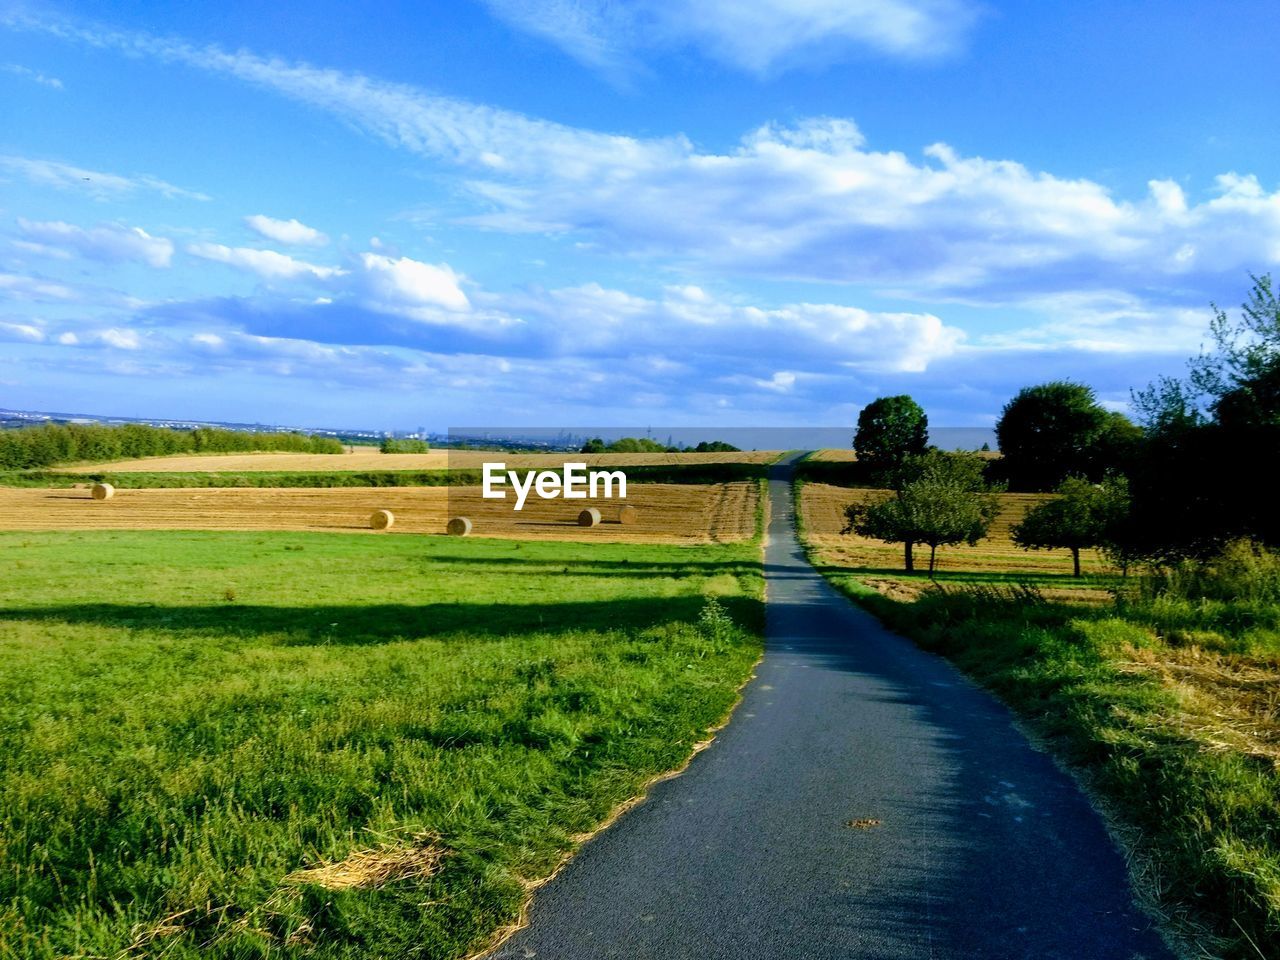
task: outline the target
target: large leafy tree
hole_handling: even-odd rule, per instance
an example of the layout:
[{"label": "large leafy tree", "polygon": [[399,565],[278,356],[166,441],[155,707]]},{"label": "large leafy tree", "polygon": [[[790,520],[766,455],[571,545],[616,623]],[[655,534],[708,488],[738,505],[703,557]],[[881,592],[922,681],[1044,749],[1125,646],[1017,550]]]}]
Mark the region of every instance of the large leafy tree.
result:
[{"label": "large leafy tree", "polygon": [[872,476],[883,476],[900,468],[909,458],[924,455],[928,444],[928,420],[923,410],[908,394],[876,398],[860,411],[853,445],[859,461]]},{"label": "large leafy tree", "polygon": [[1092,388],[1069,380],[1052,382],[1024,388],[1003,408],[996,430],[1002,458],[1001,471],[1013,488],[1032,491],[1051,491],[1069,476],[1076,475],[1098,480],[1109,470],[1123,466],[1123,461],[1138,439],[1138,431],[1123,415],[1107,411],[1098,403]]},{"label": "large leafy tree", "polygon": [[904,565],[907,572],[914,571],[914,546],[921,544],[930,547],[929,574],[935,572],[937,547],[962,543],[973,545],[986,535],[999,507],[998,500],[984,479],[982,458],[969,455],[947,454],[935,451],[923,456],[911,458],[899,469],[893,494],[880,502],[869,504],[852,504],[847,507],[845,531],[891,543],[902,543],[904,547]]},{"label": "large leafy tree", "polygon": [[1228,540],[1245,537],[1273,544],[1280,543],[1280,500],[1274,494],[1274,475],[1267,468],[1280,446],[1280,304],[1270,274],[1252,278],[1252,287],[1236,321],[1215,304],[1210,330],[1212,347],[1190,361],[1186,378],[1163,377],[1132,398],[1147,433],[1130,472],[1133,506],[1125,543],[1129,551],[1159,561],[1211,556]]},{"label": "large leafy tree", "polygon": [[1121,476],[1112,476],[1097,484],[1080,477],[1069,477],[1057,489],[1058,496],[1030,510],[1012,530],[1012,538],[1015,544],[1026,549],[1068,549],[1072,554],[1074,577],[1081,576],[1080,551],[1087,548],[1108,547],[1128,513],[1128,481]]}]

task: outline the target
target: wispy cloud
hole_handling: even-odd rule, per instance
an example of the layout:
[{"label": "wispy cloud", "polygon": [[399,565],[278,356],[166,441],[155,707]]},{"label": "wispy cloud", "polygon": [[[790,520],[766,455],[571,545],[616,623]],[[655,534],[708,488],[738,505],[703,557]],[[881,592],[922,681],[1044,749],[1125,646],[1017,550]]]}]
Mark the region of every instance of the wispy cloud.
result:
[{"label": "wispy cloud", "polygon": [[339,275],[343,272],[340,268],[312,264],[275,251],[243,247],[230,247],[221,244],[202,242],[186,245],[186,252],[199,258],[225,264],[234,268],[250,272],[267,279],[279,280],[306,277],[326,279]]},{"label": "wispy cloud", "polygon": [[9,63],[0,66],[0,71],[29,80],[37,84],[51,89],[60,91],[64,89],[64,85],[61,79],[47,75],[42,72],[19,64]]},{"label": "wispy cloud", "polygon": [[644,139],[575,128],[363,76],[151,37],[45,24],[38,27],[78,40],[237,77],[332,114],[400,148],[464,171],[463,193],[478,209],[463,222],[501,232],[572,232],[605,252],[654,258],[740,275],[873,285],[917,296],[961,296],[989,303],[1015,303],[1054,293],[1124,289],[1160,278],[1200,302],[1220,291],[1223,279],[1280,264],[1280,190],[1269,190],[1250,174],[1220,175],[1205,199],[1194,201],[1174,181],[1154,180],[1147,195],[1123,200],[1097,182],[1031,169],[1015,161],[965,156],[944,144],[929,145],[918,157],[870,148],[848,118],[814,118],[783,126],[767,123],[724,152],[703,152],[682,136]]},{"label": "wispy cloud", "polygon": [[19,176],[30,182],[63,190],[74,190],[102,200],[120,199],[142,192],[155,192],[167,198],[206,201],[210,199],[207,195],[182,188],[150,175],[127,176],[94,170],[59,161],[0,154],[0,171]]},{"label": "wispy cloud", "polygon": [[86,228],[60,221],[34,221],[18,218],[19,229],[28,241],[28,248],[38,253],[43,249],[55,257],[64,258],[71,252],[92,259],[110,263],[133,261],[159,268],[168,267],[174,250],[173,243],[167,238],[152,236],[141,228],[111,223]]},{"label": "wispy cloud", "polygon": [[962,43],[977,17],[976,6],[963,0],[669,0],[638,0],[625,4],[604,0],[484,0],[488,9],[511,26],[554,43],[580,62],[613,74],[630,69],[646,53],[688,46],[735,68],[762,73],[799,63],[836,59],[856,51],[870,51],[898,58],[930,57],[953,50]]},{"label": "wispy cloud", "polygon": [[259,214],[246,217],[244,222],[250,229],[263,238],[288,245],[323,246],[328,244],[329,238],[323,233],[302,223],[296,219],[282,220]]}]

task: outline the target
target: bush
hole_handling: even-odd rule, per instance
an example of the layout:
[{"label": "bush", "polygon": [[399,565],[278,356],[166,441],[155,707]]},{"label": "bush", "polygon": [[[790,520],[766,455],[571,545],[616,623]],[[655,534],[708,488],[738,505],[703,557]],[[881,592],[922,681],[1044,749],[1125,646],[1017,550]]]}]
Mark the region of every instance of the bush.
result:
[{"label": "bush", "polygon": [[1219,554],[1204,562],[1185,561],[1158,572],[1155,578],[1155,592],[1187,600],[1242,601],[1259,604],[1280,602],[1280,554],[1247,540],[1237,540],[1226,545]]},{"label": "bush", "polygon": [[430,445],[427,441],[415,438],[408,438],[400,439],[386,438],[381,443],[379,448],[381,453],[388,454],[424,454],[430,452]]}]

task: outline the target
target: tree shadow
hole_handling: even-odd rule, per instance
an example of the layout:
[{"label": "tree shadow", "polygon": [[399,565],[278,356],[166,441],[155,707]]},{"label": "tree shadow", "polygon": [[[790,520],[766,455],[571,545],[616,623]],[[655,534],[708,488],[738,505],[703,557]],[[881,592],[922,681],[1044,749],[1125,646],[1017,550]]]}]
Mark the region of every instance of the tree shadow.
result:
[{"label": "tree shadow", "polygon": [[834,564],[814,564],[815,569],[825,575],[834,574],[856,576],[886,576],[904,580],[925,582],[929,581],[983,584],[998,584],[1041,583],[1107,589],[1120,583],[1120,578],[1103,575],[1087,574],[1078,578],[1069,573],[1045,572],[936,570],[931,577],[927,569],[908,572],[901,567],[857,567]]},{"label": "tree shadow", "polygon": [[[706,600],[700,595],[551,603],[461,602],[455,603],[277,606],[226,603],[191,606],[101,603],[12,608],[0,612],[0,619],[214,635],[252,637],[270,636],[284,646],[328,645],[355,646],[428,638],[505,639],[544,632],[638,630],[675,623],[696,623]],[[749,597],[717,598],[736,624],[757,630],[763,622],[763,602]]]},{"label": "tree shadow", "polygon": [[531,555],[486,557],[480,556],[433,553],[424,557],[428,562],[480,566],[518,566],[523,571],[545,571],[566,572],[572,576],[607,576],[614,575],[633,576],[644,575],[674,577],[693,575],[731,575],[760,574],[763,568],[760,562],[746,559],[738,560],[676,561],[671,562],[622,559],[613,560],[597,559],[586,559],[575,556],[560,558]]}]

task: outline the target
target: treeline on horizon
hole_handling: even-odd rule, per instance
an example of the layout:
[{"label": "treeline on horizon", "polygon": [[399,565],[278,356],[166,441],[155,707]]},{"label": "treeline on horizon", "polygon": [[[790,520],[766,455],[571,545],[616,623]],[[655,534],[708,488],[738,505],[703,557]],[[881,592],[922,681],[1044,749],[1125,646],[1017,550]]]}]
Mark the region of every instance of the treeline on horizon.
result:
[{"label": "treeline on horizon", "polygon": [[0,470],[36,469],[84,461],[97,462],[192,453],[229,453],[262,451],[337,454],[345,452],[342,443],[333,437],[284,432],[244,432],[218,428],[200,427],[189,430],[156,427],[143,424],[105,425],[51,423],[0,431]]},{"label": "treeline on horizon", "polygon": [[702,441],[693,447],[686,447],[662,444],[649,438],[624,437],[608,443],[597,437],[587,441],[579,451],[584,454],[617,453],[697,453],[740,452],[740,448],[723,441]]},{"label": "treeline on horizon", "polygon": [[[1121,569],[1133,562],[1166,564],[1210,558],[1234,541],[1247,540],[1270,547],[1280,546],[1280,512],[1269,467],[1280,448],[1280,306],[1269,275],[1257,276],[1236,321],[1215,305],[1210,331],[1214,348],[1190,360],[1186,378],[1164,377],[1132,394],[1137,423],[1100,405],[1091,387],[1065,379],[1023,388],[1004,406],[996,427],[1000,458],[944,452],[929,446],[927,416],[910,396],[881,397],[862,409],[854,442],[858,460],[852,463],[810,462],[800,465],[800,477],[810,481],[882,487],[893,491],[893,504],[868,517],[865,508],[850,513],[850,529],[893,542],[926,543],[912,527],[955,528],[954,538],[940,543],[973,541],[968,530],[984,535],[990,506],[980,498],[999,490],[1060,493],[1061,505],[1045,508],[1014,535],[1026,547],[1101,547]],[[957,522],[939,521],[943,501]]]}]

